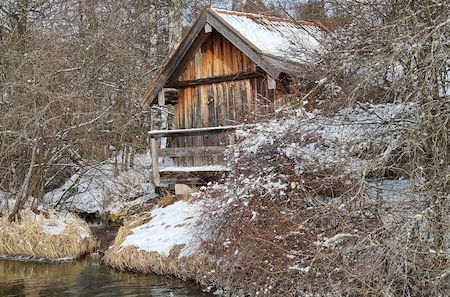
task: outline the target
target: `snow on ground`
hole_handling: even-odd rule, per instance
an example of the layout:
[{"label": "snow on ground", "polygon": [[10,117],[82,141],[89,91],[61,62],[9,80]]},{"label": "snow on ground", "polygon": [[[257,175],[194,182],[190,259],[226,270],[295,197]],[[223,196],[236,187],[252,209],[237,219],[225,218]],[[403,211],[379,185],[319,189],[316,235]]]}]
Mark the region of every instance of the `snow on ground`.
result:
[{"label": "snow on ground", "polygon": [[154,209],[151,213],[151,220],[147,223],[132,229],[132,234],[126,237],[120,247],[123,248],[129,246],[135,247],[139,250],[150,252],[155,252],[164,256],[168,256],[172,248],[178,245],[184,245],[179,254],[179,258],[188,257],[194,254],[200,246],[201,238],[197,237],[197,233],[200,215],[202,214],[203,202],[198,202],[178,201],[173,204],[163,208]]},{"label": "snow on ground", "polygon": [[[147,154],[143,154],[134,156],[133,167],[126,170],[116,170],[115,159],[110,159],[98,166],[89,168],[85,170],[81,170],[66,181],[66,183],[59,188],[47,193],[44,198],[44,204],[59,209],[64,209],[76,212],[93,213],[118,213],[123,212],[134,206],[143,204],[156,197],[153,186],[149,181],[149,168],[151,165],[151,157]],[[119,156],[118,165],[120,167],[121,161]]]}]

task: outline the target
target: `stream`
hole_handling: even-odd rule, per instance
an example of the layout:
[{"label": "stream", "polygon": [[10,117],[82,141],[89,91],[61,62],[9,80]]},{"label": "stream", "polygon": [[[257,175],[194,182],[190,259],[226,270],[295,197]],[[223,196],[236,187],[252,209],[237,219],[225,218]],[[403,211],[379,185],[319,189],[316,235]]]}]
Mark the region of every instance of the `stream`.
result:
[{"label": "stream", "polygon": [[[87,296],[112,296],[137,297],[141,296],[152,297],[192,297],[213,296],[210,294],[203,292],[199,286],[193,283],[163,276],[134,274],[129,272],[119,272],[100,263],[100,261],[88,256],[81,260],[70,262],[48,263],[33,261],[24,261],[0,259],[0,297],[24,296],[28,297],[47,296]],[[116,230],[99,226],[92,226],[93,232],[100,236],[101,250],[108,245]]]}]

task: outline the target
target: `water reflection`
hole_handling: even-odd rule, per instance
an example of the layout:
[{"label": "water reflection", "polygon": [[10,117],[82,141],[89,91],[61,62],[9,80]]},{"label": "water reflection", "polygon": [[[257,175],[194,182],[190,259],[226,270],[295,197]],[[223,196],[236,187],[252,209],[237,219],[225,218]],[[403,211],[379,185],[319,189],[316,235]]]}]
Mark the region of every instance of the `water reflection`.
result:
[{"label": "water reflection", "polygon": [[118,272],[87,259],[77,262],[48,264],[44,263],[0,260],[0,296],[25,296],[29,297],[44,296],[130,296],[169,297],[167,296],[188,297],[212,296],[201,291],[199,287],[194,284],[164,277],[149,275],[140,275]]}]

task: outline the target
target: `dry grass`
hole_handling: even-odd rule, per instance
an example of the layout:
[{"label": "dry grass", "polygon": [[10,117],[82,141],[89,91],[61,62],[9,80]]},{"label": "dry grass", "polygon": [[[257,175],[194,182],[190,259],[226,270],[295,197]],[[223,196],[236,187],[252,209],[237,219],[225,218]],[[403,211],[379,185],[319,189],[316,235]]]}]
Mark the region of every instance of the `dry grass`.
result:
[{"label": "dry grass", "polygon": [[[52,260],[63,258],[72,258],[76,259],[93,251],[96,247],[96,242],[86,222],[77,217],[69,214],[64,218],[59,218],[53,214],[48,215],[48,217],[34,213],[30,210],[23,210],[19,216],[23,219],[18,222],[9,223],[6,218],[0,219],[0,254],[11,256],[27,256],[35,258],[40,258]],[[66,225],[62,232],[56,235],[50,234],[44,230],[45,225],[51,228],[56,228],[62,219]]]},{"label": "dry grass", "polygon": [[177,196],[170,193],[171,192],[166,192],[163,196],[163,197],[158,200],[156,204],[157,207],[165,207],[174,203],[177,201]]},{"label": "dry grass", "polygon": [[175,195],[170,192],[171,191],[166,191],[162,197],[156,203],[155,207],[165,207],[174,203],[181,200],[186,201],[188,201],[192,199],[191,193],[195,192],[198,192],[199,188],[193,187],[190,193],[185,194],[181,195]]}]

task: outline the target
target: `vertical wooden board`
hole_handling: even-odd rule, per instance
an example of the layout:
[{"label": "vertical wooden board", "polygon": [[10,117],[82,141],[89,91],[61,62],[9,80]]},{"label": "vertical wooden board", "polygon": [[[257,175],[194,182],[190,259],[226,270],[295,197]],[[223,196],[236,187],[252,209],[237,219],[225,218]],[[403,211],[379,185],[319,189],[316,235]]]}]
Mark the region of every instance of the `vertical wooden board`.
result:
[{"label": "vertical wooden board", "polygon": [[232,55],[231,59],[232,59],[230,63],[231,63],[231,68],[233,73],[237,73],[240,72],[239,67],[238,69],[238,64],[239,54],[236,54],[236,49],[233,45],[232,48]]},{"label": "vertical wooden board", "polygon": [[247,71],[251,70],[249,68],[249,58],[245,55],[242,54],[242,71]]},{"label": "vertical wooden board", "polygon": [[225,113],[226,115],[225,120],[225,124],[228,125],[232,124],[234,119],[232,115],[230,104],[230,100],[231,94],[230,94],[232,90],[230,87],[230,84],[227,82],[224,83],[224,88],[225,108]]},{"label": "vertical wooden board", "polygon": [[217,43],[217,35],[214,35],[212,38],[211,49],[210,47],[211,55],[211,71],[209,76],[215,76],[216,69],[217,65]]},{"label": "vertical wooden board", "polygon": [[209,52],[208,54],[208,49],[207,44],[208,46],[208,42],[207,40],[203,47],[202,51],[201,62],[200,61],[201,67],[200,74],[200,78],[204,78],[208,76],[208,66],[209,68],[208,62],[208,58]]},{"label": "vertical wooden board", "polygon": [[254,115],[254,106],[255,98],[254,98],[256,91],[255,93],[254,85],[255,79],[250,79],[252,80],[246,80],[245,83],[245,88],[246,98],[247,102],[245,107],[248,111],[248,119],[252,121],[253,121]]},{"label": "vertical wooden board", "polygon": [[242,72],[244,70],[243,63],[243,59],[245,59],[245,56],[240,54],[238,54],[237,56],[236,54],[237,60],[237,68],[236,70],[240,72]]},{"label": "vertical wooden board", "polygon": [[222,45],[222,58],[221,56],[223,63],[222,61],[223,74],[226,75],[230,74],[231,73],[229,65],[227,65],[228,59],[228,53],[230,49],[229,47],[229,43],[227,40],[223,40]]},{"label": "vertical wooden board", "polygon": [[229,124],[228,119],[228,103],[227,92],[227,87],[228,87],[226,83],[222,83],[222,89],[221,87],[222,95],[222,107],[221,111],[222,115],[222,120],[224,125],[228,125]]},{"label": "vertical wooden board", "polygon": [[207,127],[209,124],[209,109],[208,100],[210,95],[211,89],[210,85],[203,85],[202,88],[203,89],[202,91],[203,93],[201,105],[201,113],[202,127]]},{"label": "vertical wooden board", "polygon": [[208,66],[207,70],[206,77],[212,77],[214,73],[213,66],[214,58],[212,45],[213,43],[213,39],[210,39],[208,47],[208,52],[207,50],[208,55],[207,56],[208,62]]},{"label": "vertical wooden board", "polygon": [[232,114],[233,120],[232,125],[237,124],[236,120],[237,121],[239,120],[238,115],[238,111],[237,107],[238,103],[237,104],[238,90],[238,84],[235,82],[230,82],[230,88],[231,92],[229,94],[230,98],[229,99],[229,106],[231,114]]},{"label": "vertical wooden board", "polygon": [[238,112],[239,110],[239,115],[240,121],[244,121],[247,117],[247,112],[244,107],[246,99],[245,86],[245,81],[247,80],[241,80],[243,81],[239,81],[239,99],[240,97]]},{"label": "vertical wooden board", "polygon": [[178,92],[178,101],[176,105],[175,106],[175,111],[174,109],[175,115],[175,127],[176,129],[180,128],[180,112],[181,114],[180,106],[182,105],[183,91],[184,91],[183,89],[179,89]]},{"label": "vertical wooden board", "polygon": [[221,61],[222,43],[222,39],[219,37],[218,36],[215,40],[214,47],[214,70],[212,75],[215,76],[219,76],[223,74],[222,70],[223,70],[222,64]]},{"label": "vertical wooden board", "polygon": [[242,100],[241,93],[242,85],[242,81],[236,81],[235,86],[235,90],[233,106],[232,107],[235,113],[235,120],[239,123],[243,120],[242,115],[243,117],[242,110]]},{"label": "vertical wooden board", "polygon": [[218,84],[218,101],[219,99],[218,106],[218,121],[220,126],[226,125],[225,124],[226,113],[225,110],[225,104],[224,89],[223,84]]},{"label": "vertical wooden board", "polygon": [[195,74],[193,79],[197,79],[201,78],[201,62],[202,56],[200,50],[195,56],[194,60],[194,64]]},{"label": "vertical wooden board", "polygon": [[217,122],[216,105],[217,98],[216,84],[211,84],[210,86],[209,84],[208,99],[208,116],[209,122],[208,120],[208,125],[212,127],[217,126]]},{"label": "vertical wooden board", "polygon": [[217,61],[218,66],[217,67],[217,75],[225,75],[226,73],[226,72],[223,65],[224,57],[223,43],[225,42],[224,38],[220,37],[218,41],[217,48],[218,52]]},{"label": "vertical wooden board", "polygon": [[226,66],[225,67],[226,60],[225,60],[227,48],[227,41],[223,39],[222,39],[220,44],[221,50],[221,56],[220,58],[222,62],[221,63],[221,71],[222,75],[227,75],[228,73]]}]

